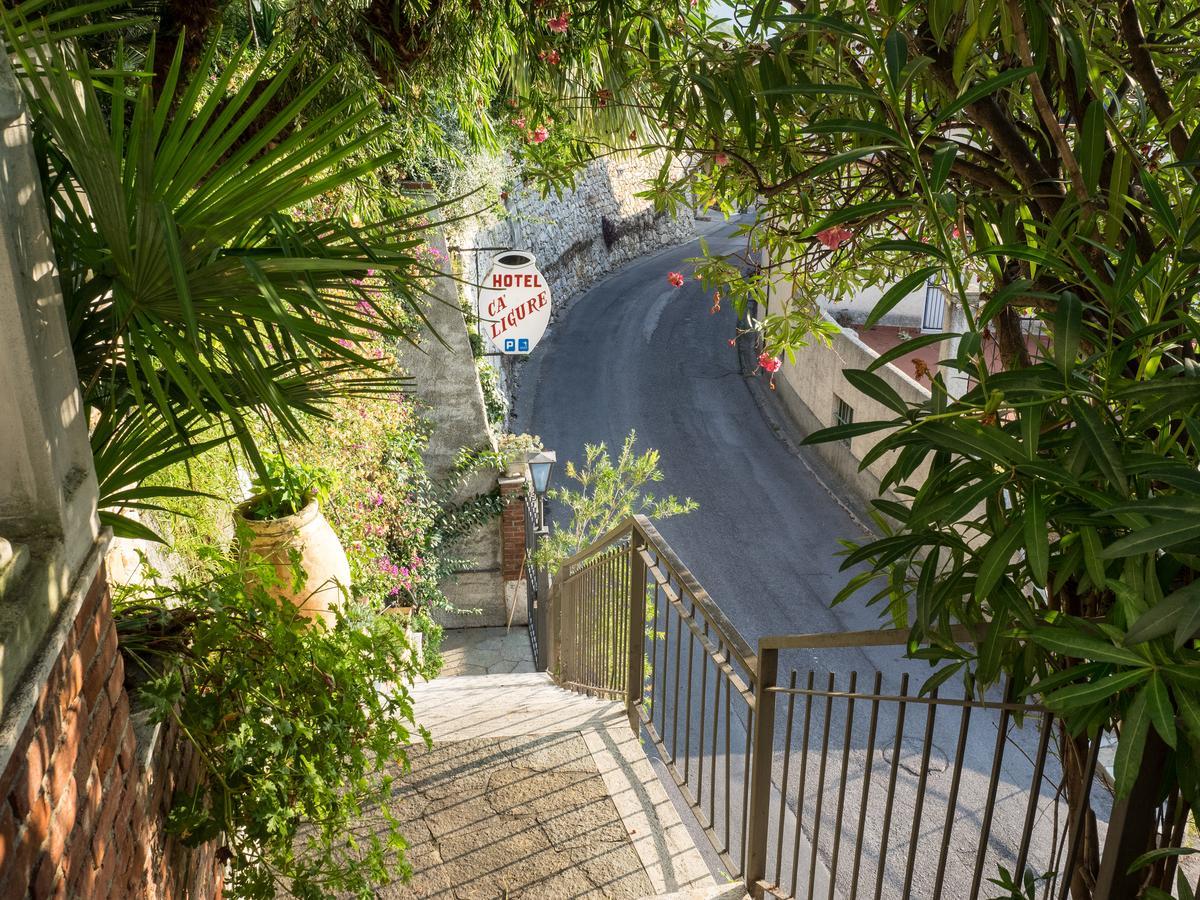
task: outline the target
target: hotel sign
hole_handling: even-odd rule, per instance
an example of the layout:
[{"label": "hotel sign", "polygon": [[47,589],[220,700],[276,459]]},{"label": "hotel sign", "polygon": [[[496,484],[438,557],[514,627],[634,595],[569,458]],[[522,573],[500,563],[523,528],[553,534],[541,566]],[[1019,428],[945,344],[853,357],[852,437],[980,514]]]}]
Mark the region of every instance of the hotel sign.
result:
[{"label": "hotel sign", "polygon": [[481,326],[496,349],[505,354],[522,355],[530,353],[541,339],[549,321],[551,306],[551,295],[544,278],[536,267],[534,255],[523,251],[509,251],[496,257],[480,291],[480,310]]}]

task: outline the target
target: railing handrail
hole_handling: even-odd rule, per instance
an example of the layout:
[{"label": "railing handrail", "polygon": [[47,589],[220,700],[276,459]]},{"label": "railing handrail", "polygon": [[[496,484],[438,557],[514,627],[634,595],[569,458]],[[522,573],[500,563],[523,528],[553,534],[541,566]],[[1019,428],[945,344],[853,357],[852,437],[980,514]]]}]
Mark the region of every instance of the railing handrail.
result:
[{"label": "railing handrail", "polygon": [[[912,633],[912,629],[871,629],[870,630],[770,635],[759,639],[759,650],[828,649],[907,645]],[[981,643],[986,637],[987,626],[983,625],[970,626],[956,625],[950,627],[949,638],[958,644]]]},{"label": "railing handrail", "polygon": [[[872,756],[879,703],[899,702],[895,746],[903,739],[904,709],[910,704],[928,707],[917,796],[923,799],[937,706],[962,707],[951,796],[956,799],[966,739],[966,721],[972,709],[995,710],[1000,714],[970,896],[978,896],[1010,717],[1020,712],[1044,716],[1018,860],[1025,859],[1041,793],[1040,786],[1054,715],[1041,702],[1010,697],[1011,681],[1000,700],[908,693],[909,673],[903,673],[899,695],[883,691],[878,671],[872,688],[858,689],[853,671],[848,689],[835,689],[833,673],[826,688],[815,688],[810,670],[806,686],[779,683],[781,651],[905,646],[913,639],[913,630],[901,628],[763,636],[754,650],[645,515],[634,514],[564,561],[552,595],[556,617],[562,609],[572,610],[571,632],[560,639],[557,625],[551,626],[551,640],[584,660],[556,670],[556,679],[578,691],[625,695],[626,712],[636,734],[644,726],[721,859],[756,898],[773,892],[766,878],[772,820],[777,820],[776,876],[778,880],[787,799],[776,800],[788,786],[793,700],[804,698],[804,761],[809,753],[809,717],[814,697],[826,701],[817,797],[822,797],[832,704],[836,699],[846,703],[844,746],[849,747],[853,720],[848,711],[856,701],[871,705],[867,758]],[[1131,797],[1116,803],[1104,841],[1101,871],[1111,873],[1100,897],[1119,897],[1136,872],[1118,880],[1111,872],[1124,871],[1129,854],[1144,851],[1144,833],[1125,827]],[[730,792],[731,693],[746,703],[740,837],[731,829],[730,812],[736,799]],[[691,793],[688,764],[692,754],[692,641],[701,647],[696,791]],[[983,623],[923,633],[919,643],[981,644],[992,626]],[[704,727],[709,666],[713,666],[713,699],[707,820],[701,804],[706,754]],[[788,704],[782,786],[776,785],[776,698]],[[718,721],[725,722],[723,832],[716,821]],[[1072,811],[1070,849],[1063,869],[1073,871],[1088,803]],[[683,773],[677,771],[682,660],[686,662]],[[911,882],[923,801],[915,807],[905,892]],[[900,754],[893,751],[883,834],[887,836]],[[1085,797],[1090,790],[1099,744],[1094,742],[1083,777]],[[794,825],[793,892],[802,830],[798,813]],[[809,866],[810,894],[817,866],[818,843],[814,829]],[[843,755],[837,821],[841,822],[848,757]],[[675,665],[673,705],[667,703],[672,645]],[[662,646],[661,700],[655,701],[659,642]],[[937,870],[940,891],[948,844],[944,843]],[[854,882],[862,849],[861,835],[855,847]],[[868,793],[863,787],[859,824],[866,814]],[[751,684],[746,684],[730,663],[737,661]],[[838,824],[832,857],[836,862],[841,831]],[[817,799],[814,821],[820,822],[821,800]],[[625,658],[608,664],[610,651]],[[947,824],[955,810],[947,799]],[[724,678],[724,715],[720,708],[721,690]],[[654,641],[647,667],[647,641]],[[653,623],[665,616],[663,631]],[[678,622],[671,644],[671,621]]]},{"label": "railing handrail", "polygon": [[652,548],[670,569],[701,611],[706,619],[746,671],[747,676],[752,680],[756,678],[757,654],[751,645],[741,634],[647,517],[640,514],[633,514],[585,548],[568,557],[559,568],[561,580],[570,579],[575,573],[570,569],[589,559],[600,555],[628,534],[640,536],[646,547]]}]

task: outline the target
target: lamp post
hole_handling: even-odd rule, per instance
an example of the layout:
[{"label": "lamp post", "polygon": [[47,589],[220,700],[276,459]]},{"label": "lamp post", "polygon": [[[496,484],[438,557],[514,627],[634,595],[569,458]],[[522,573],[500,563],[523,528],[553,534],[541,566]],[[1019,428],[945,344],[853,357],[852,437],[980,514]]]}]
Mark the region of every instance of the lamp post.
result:
[{"label": "lamp post", "polygon": [[552,469],[557,460],[555,452],[542,450],[530,456],[527,460],[533,484],[533,488],[538,500],[538,530],[545,529],[545,497]]}]

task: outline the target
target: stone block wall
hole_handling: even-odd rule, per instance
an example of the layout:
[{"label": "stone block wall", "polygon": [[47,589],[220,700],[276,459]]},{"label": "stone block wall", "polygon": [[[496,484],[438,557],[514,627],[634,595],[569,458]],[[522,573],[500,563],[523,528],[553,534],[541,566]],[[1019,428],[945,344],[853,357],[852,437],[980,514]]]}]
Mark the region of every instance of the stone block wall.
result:
[{"label": "stone block wall", "polygon": [[[659,171],[663,162],[660,153],[643,156],[624,154],[592,162],[577,180],[576,187],[559,197],[552,193],[543,199],[538,189],[530,184],[513,191],[505,202],[507,217],[466,234],[459,243],[464,251],[479,247],[504,247],[531,251],[550,288],[553,302],[551,325],[570,308],[571,302],[602,276],[628,260],[695,237],[695,216],[689,209],[676,216],[656,212],[648,200],[636,196]],[[494,252],[462,252],[461,256],[463,279],[470,285],[480,285],[490,268]],[[516,374],[509,364],[501,371],[501,387],[512,401]],[[477,290],[464,285],[464,292],[472,310],[477,307]]]},{"label": "stone block wall", "polygon": [[103,566],[96,563],[87,582],[65,606],[17,696],[6,709],[0,781],[0,898],[189,898],[203,900],[221,897],[222,877],[214,842],[193,851],[166,834],[164,824],[175,789],[193,787],[199,772],[193,752],[170,727],[137,728],[124,682],[124,669]]}]

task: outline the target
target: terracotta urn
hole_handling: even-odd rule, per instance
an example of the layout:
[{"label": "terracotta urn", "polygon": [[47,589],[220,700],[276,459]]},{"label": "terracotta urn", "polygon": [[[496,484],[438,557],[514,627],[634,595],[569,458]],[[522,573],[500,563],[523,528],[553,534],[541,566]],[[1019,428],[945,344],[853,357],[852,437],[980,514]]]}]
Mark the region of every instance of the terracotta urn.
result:
[{"label": "terracotta urn", "polygon": [[[339,539],[321,512],[318,501],[314,498],[295,515],[265,520],[248,518],[246,512],[261,498],[252,498],[237,507],[235,514],[241,526],[248,528],[253,537],[244,551],[261,558],[274,568],[280,583],[274,588],[280,599],[295,605],[303,616],[312,620],[321,619],[332,628],[335,618],[334,609],[349,594],[351,579],[349,563]],[[299,554],[299,565],[307,577],[298,591],[294,586],[293,551]]]}]

